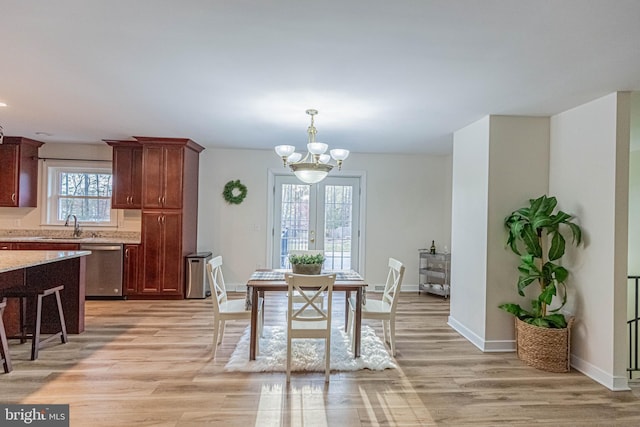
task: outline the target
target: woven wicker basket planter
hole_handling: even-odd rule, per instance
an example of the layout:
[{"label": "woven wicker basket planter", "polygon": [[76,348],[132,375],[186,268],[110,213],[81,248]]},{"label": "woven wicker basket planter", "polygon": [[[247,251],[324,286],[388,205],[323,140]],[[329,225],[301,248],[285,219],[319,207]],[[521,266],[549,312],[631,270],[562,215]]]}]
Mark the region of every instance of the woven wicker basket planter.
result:
[{"label": "woven wicker basket planter", "polygon": [[570,371],[570,342],[571,334],[570,332],[573,321],[573,317],[569,320],[567,328],[561,329],[545,328],[531,325],[515,317],[516,333],[516,347],[518,358],[528,365],[545,371],[562,373]]},{"label": "woven wicker basket planter", "polygon": [[313,275],[317,275],[321,274],[322,264],[292,264],[292,271],[294,274]]}]

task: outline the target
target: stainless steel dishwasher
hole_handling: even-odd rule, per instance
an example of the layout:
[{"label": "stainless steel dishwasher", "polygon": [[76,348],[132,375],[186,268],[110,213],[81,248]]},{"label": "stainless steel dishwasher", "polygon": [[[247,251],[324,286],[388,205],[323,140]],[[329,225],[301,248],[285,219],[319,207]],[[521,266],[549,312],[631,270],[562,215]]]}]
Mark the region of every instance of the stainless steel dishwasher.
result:
[{"label": "stainless steel dishwasher", "polygon": [[123,277],[123,244],[81,244],[79,249],[92,251],[91,255],[86,257],[86,298],[123,298],[123,291],[122,287]]}]

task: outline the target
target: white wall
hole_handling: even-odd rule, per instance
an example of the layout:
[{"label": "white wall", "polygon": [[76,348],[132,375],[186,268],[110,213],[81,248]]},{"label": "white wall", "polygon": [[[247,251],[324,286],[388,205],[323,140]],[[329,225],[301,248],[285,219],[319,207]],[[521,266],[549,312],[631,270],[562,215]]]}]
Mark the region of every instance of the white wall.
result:
[{"label": "white wall", "polygon": [[[629,276],[640,276],[640,92],[632,92],[631,97],[630,142],[629,177],[629,210],[628,233],[628,265],[627,270]],[[634,319],[636,316],[636,304],[640,305],[640,297],[635,290],[635,280],[628,280],[627,301],[627,319]],[[638,377],[637,372],[633,378]]]},{"label": "white wall", "polygon": [[[501,303],[512,302],[529,306],[528,298],[523,298],[517,294],[517,288],[519,257],[506,247],[506,239],[507,233],[503,223],[506,216],[515,210],[528,205],[528,200],[547,194],[548,184],[549,156],[549,117],[539,117],[491,116],[489,173],[487,267],[486,324],[485,349],[499,351],[515,349],[513,316],[498,308]],[[538,295],[535,282],[528,294]]]},{"label": "white wall", "polygon": [[566,309],[577,316],[572,335],[572,365],[611,389],[626,389],[626,344],[625,337],[628,207],[629,93],[614,93],[562,113],[551,118],[550,192],[558,197],[560,209],[575,215],[584,233],[584,247],[576,248],[568,246],[563,264],[571,273],[567,284],[576,291],[569,299],[574,304]]},{"label": "white wall", "polygon": [[633,275],[640,276],[640,184],[640,150],[630,152],[629,176],[629,202],[628,247],[628,274]]},{"label": "white wall", "polygon": [[452,277],[450,325],[484,351],[507,351],[515,349],[512,317],[497,307],[505,302],[528,303],[517,294],[518,257],[505,247],[506,237],[503,220],[512,211],[526,204],[529,198],[534,198],[546,193],[548,185],[549,118],[502,116],[489,116],[454,133],[452,235]]},{"label": "white wall", "polygon": [[631,97],[630,143],[631,148],[629,170],[629,218],[628,241],[628,275],[640,275],[640,92],[632,92]]},{"label": "white wall", "polygon": [[[407,266],[403,287],[417,289],[418,275],[418,250],[435,240],[439,247],[450,246],[450,231],[451,157],[437,157],[422,155],[392,155],[352,153],[343,166],[344,171],[364,171],[366,175],[366,214],[365,279],[372,285],[385,283],[388,257],[392,256],[402,261]],[[281,161],[273,151],[218,149],[207,148],[201,153],[200,164],[198,251],[211,251],[224,257],[226,282],[241,289],[254,268],[267,266],[267,201],[267,179],[269,169],[283,169]],[[241,205],[227,205],[221,195],[224,186],[229,180],[239,179],[249,188],[247,197]]]},{"label": "white wall", "polygon": [[478,347],[484,348],[486,306],[487,244],[488,180],[490,129],[490,119],[488,116],[454,133],[452,179],[451,278],[451,288],[449,324]]}]

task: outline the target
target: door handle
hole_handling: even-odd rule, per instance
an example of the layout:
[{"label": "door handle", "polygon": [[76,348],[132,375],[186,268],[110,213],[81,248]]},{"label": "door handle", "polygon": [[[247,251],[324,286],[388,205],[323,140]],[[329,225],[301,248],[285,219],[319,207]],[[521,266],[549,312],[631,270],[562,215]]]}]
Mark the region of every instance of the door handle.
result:
[{"label": "door handle", "polygon": [[12,193],[11,198],[12,202],[16,202],[16,193]]}]

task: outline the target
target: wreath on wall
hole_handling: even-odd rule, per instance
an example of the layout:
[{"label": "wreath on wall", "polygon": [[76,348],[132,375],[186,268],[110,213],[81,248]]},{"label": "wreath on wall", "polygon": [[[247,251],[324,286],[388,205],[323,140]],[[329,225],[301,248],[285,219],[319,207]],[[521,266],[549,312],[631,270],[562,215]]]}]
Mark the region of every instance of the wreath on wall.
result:
[{"label": "wreath on wall", "polygon": [[226,202],[230,204],[240,204],[245,198],[247,194],[247,187],[238,180],[232,180],[227,183],[224,187],[223,196]]}]

